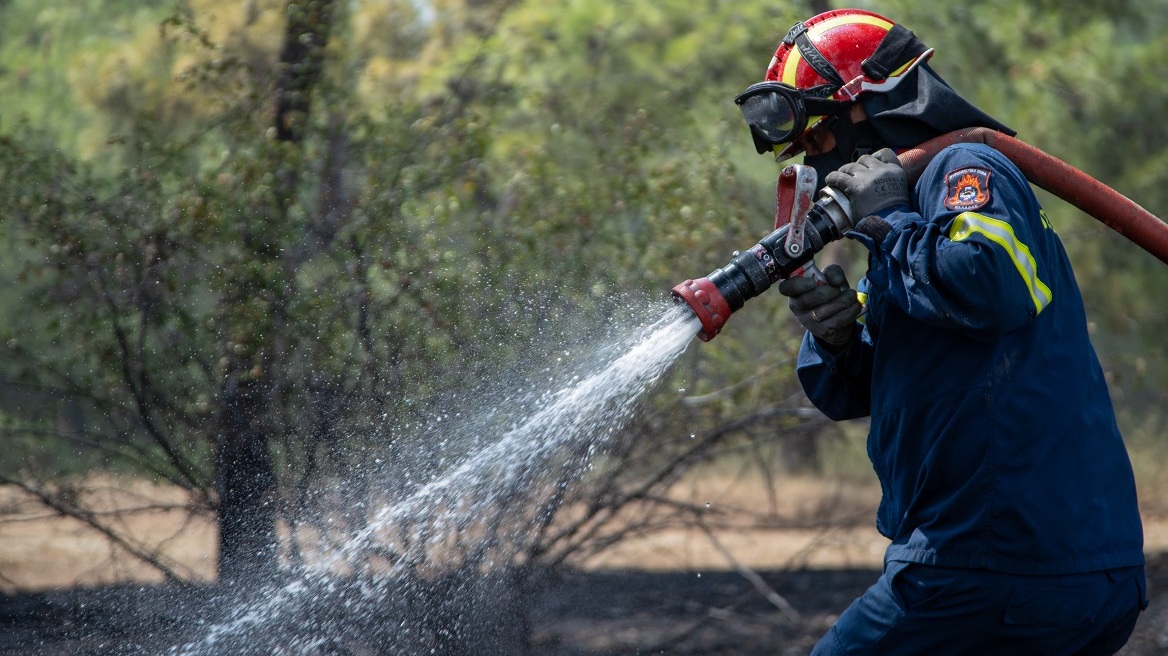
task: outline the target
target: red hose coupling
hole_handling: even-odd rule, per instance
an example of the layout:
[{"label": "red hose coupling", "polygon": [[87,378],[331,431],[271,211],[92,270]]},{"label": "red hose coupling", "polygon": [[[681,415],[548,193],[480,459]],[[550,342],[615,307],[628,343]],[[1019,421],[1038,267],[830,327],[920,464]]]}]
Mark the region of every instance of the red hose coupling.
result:
[{"label": "red hose coupling", "polygon": [[731,313],[730,306],[713,282],[706,278],[701,278],[696,280],[688,280],[672,288],[672,294],[675,300],[686,303],[700,320],[703,329],[697,335],[703,341],[709,341],[717,335],[728,319]]}]

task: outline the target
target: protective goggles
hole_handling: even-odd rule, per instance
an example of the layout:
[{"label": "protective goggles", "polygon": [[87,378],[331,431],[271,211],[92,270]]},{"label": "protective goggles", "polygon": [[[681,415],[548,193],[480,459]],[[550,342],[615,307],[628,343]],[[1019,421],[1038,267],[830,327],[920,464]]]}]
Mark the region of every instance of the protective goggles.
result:
[{"label": "protective goggles", "polygon": [[775,81],[766,81],[751,85],[734,99],[740,109],[749,128],[758,153],[762,154],[789,143],[800,136],[807,127],[809,116],[824,116],[833,115],[847,108],[849,103],[809,95],[806,91]]}]

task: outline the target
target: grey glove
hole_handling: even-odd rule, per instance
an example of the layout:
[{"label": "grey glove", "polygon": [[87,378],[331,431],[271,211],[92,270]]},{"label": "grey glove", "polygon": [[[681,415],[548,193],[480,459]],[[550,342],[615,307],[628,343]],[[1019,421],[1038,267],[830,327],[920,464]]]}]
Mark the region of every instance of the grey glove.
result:
[{"label": "grey glove", "polygon": [[863,155],[855,162],[846,164],[825,177],[825,184],[838,190],[848,197],[850,204],[851,223],[855,226],[861,219],[897,204],[908,204],[907,177],[895,154],[891,149],[885,148],[871,155]]},{"label": "grey glove", "polygon": [[848,343],[856,320],[862,312],[862,306],[859,302],[856,291],[849,288],[845,275],[841,267],[833,264],[822,270],[827,284],[819,283],[812,278],[798,277],[782,280],[778,286],[779,292],[789,298],[789,307],[796,318],[810,333],[836,351]]}]

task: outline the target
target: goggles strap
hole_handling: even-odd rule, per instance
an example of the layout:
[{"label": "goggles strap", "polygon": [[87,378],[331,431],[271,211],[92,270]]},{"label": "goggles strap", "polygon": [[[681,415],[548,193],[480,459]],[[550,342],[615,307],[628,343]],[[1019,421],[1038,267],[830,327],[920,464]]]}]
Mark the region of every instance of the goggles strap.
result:
[{"label": "goggles strap", "polygon": [[828,101],[832,101],[832,95],[840,88],[833,84],[823,84],[801,90],[804,97],[808,99],[812,99]]},{"label": "goggles strap", "polygon": [[824,57],[807,36],[808,27],[802,22],[798,22],[792,27],[783,40],[786,45],[797,47],[800,53],[815,72],[837,88],[842,87],[845,83],[840,74],[830,62]]}]

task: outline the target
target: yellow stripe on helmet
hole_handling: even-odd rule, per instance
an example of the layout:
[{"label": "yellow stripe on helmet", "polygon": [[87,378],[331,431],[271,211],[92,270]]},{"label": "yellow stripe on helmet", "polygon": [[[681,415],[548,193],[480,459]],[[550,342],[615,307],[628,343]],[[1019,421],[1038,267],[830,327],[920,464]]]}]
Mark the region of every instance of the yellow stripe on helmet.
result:
[{"label": "yellow stripe on helmet", "polygon": [[[808,38],[814,42],[815,38],[821,35],[828,30],[842,25],[855,24],[866,24],[876,26],[888,31],[893,27],[894,23],[874,16],[864,15],[844,14],[819,22],[808,28]],[[784,63],[781,78],[782,82],[796,88],[796,72],[798,63],[804,59],[798,49],[792,46]]]}]

